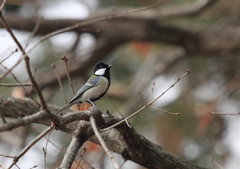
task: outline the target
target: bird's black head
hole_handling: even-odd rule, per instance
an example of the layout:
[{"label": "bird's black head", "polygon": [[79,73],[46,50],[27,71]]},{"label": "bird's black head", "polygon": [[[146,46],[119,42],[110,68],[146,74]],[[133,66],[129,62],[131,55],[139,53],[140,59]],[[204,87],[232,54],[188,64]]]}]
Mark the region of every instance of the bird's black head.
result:
[{"label": "bird's black head", "polygon": [[103,62],[98,62],[95,66],[94,71],[94,75],[99,76],[104,76],[108,78],[110,78],[110,69],[112,66],[113,65],[109,65]]}]

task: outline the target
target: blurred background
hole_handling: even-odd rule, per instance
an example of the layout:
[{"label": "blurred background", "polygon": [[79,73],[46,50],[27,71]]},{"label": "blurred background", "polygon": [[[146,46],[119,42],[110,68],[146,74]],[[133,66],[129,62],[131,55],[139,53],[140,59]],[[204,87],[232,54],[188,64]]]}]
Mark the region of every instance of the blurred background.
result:
[{"label": "blurred background", "polygon": [[[152,98],[155,98],[168,88],[176,79],[190,69],[192,73],[182,80],[155,103],[155,107],[176,113],[180,112],[179,116],[164,113],[150,108],[146,109],[130,120],[137,132],[166,150],[193,163],[210,168],[218,168],[210,159],[211,157],[218,162],[224,169],[238,169],[240,164],[240,115],[210,115],[209,111],[231,114],[237,114],[240,109],[239,101],[240,95],[240,66],[240,1],[232,0],[181,0],[175,1],[171,0],[159,6],[145,11],[127,15],[122,17],[95,23],[60,34],[47,39],[35,47],[29,54],[32,69],[47,102],[61,107],[65,104],[61,94],[56,76],[51,65],[55,62],[57,71],[62,80],[64,93],[68,102],[73,97],[67,79],[63,62],[60,58],[65,55],[69,58],[68,65],[75,91],[77,91],[90,75],[95,64],[101,60],[113,65],[111,76],[112,83],[107,95],[96,103],[101,110],[108,110],[113,114],[119,115],[119,111],[126,117],[144,105],[143,99],[139,95],[139,91],[147,101],[153,91]],[[28,51],[38,42],[41,37],[56,30],[72,25],[82,20],[107,16],[113,16],[119,12],[132,10],[150,5],[157,1],[151,0],[118,0],[54,0],[50,1],[42,0],[22,0],[14,1],[8,0],[3,13],[10,26],[21,43]],[[10,132],[0,133],[0,154],[15,155],[19,152],[46,127],[38,124],[32,124],[31,126],[23,127]],[[47,146],[47,168],[53,168],[58,166],[72,137],[70,134],[59,131],[53,131],[50,136],[50,141]],[[0,24],[0,58],[1,64],[0,73],[2,74],[12,67],[21,57],[21,52],[14,52],[17,48],[7,31]],[[93,168],[107,169],[114,168],[100,146],[88,142],[84,145],[87,149],[81,163],[81,168]],[[44,157],[42,148],[46,146],[46,139],[41,139],[26,155],[22,157],[14,168],[44,168]],[[27,88],[25,92],[22,88],[9,88],[1,87],[0,92],[19,98],[29,97],[31,90]],[[24,61],[12,70],[18,81],[23,82],[29,82],[26,72]],[[130,161],[125,162],[120,155],[114,154],[117,158],[119,164],[123,164],[122,169],[132,168],[141,169],[142,167]],[[0,165],[6,168],[11,164],[12,159],[0,157]],[[0,83],[16,83],[16,79],[9,73]],[[28,43],[35,26],[39,20],[40,25],[30,43]],[[81,148],[79,155],[84,152]],[[37,98],[33,92],[33,97]]]}]

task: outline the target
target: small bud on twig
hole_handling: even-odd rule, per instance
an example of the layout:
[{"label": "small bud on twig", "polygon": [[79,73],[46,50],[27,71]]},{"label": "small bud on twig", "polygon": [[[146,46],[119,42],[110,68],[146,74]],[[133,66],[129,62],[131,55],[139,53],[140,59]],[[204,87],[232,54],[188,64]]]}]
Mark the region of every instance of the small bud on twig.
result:
[{"label": "small bud on twig", "polygon": [[61,57],[62,60],[67,63],[68,59],[69,58],[65,56],[67,55],[65,55]]},{"label": "small bud on twig", "polygon": [[54,70],[56,67],[55,63],[52,63],[51,65]]}]

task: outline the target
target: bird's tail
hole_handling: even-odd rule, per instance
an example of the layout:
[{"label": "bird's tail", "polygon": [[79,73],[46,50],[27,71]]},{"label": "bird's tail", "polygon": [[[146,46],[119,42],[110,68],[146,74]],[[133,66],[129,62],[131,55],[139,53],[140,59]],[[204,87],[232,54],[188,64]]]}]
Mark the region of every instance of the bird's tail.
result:
[{"label": "bird's tail", "polygon": [[65,112],[68,108],[72,106],[72,104],[68,104],[66,105],[61,108],[56,112],[54,113],[59,114]]}]

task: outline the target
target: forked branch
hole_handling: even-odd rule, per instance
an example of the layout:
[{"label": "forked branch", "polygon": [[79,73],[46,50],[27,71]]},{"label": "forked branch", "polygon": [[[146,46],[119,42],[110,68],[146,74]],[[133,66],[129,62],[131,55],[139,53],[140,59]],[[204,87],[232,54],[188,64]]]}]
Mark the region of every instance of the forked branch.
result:
[{"label": "forked branch", "polygon": [[[176,83],[177,83],[183,78],[189,74],[190,74],[190,70],[187,70],[185,74],[184,73],[181,77],[177,77],[179,78],[167,89],[160,95],[156,98],[151,101],[147,104],[146,104],[141,108],[132,114],[122,120],[115,124],[109,127],[102,129],[101,132],[106,131],[117,126],[122,123],[134,116],[138,114],[140,112],[148,107],[152,107],[152,104],[155,102],[161,97],[169,90],[173,87],[174,87]],[[174,115],[179,115],[179,113],[174,113]],[[171,114],[173,114],[172,112]]]}]

